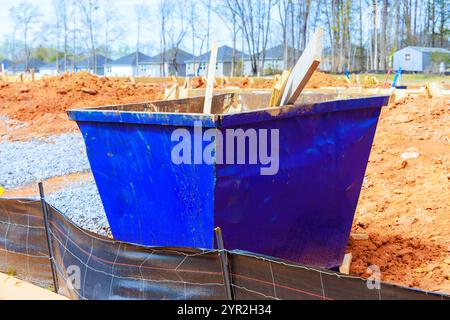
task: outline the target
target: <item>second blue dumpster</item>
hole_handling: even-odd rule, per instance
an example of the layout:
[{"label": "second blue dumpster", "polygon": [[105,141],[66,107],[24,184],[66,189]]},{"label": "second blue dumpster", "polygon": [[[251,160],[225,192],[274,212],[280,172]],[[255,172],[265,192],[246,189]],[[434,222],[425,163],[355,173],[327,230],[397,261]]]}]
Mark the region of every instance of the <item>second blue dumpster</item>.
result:
[{"label": "second blue dumpster", "polygon": [[69,117],[77,122],[84,138],[91,167],[114,238],[125,241],[154,246],[182,246],[208,248],[214,248],[214,226],[220,226],[223,232],[225,248],[255,252],[320,267],[334,267],[340,265],[346,248],[381,108],[389,102],[386,96],[365,97],[334,100],[303,96],[304,101],[294,105],[265,109],[270,96],[232,95],[215,95],[213,102],[213,115],[201,114],[204,97],[94,108],[68,111]]}]

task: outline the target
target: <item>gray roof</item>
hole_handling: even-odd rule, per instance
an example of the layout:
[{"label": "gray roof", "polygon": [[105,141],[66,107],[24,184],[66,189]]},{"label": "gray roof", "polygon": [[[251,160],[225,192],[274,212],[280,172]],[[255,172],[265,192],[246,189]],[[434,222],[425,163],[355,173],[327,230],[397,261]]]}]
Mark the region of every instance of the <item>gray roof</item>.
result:
[{"label": "gray roof", "polygon": [[111,63],[113,65],[136,65],[136,60],[138,57],[139,63],[143,63],[147,62],[151,60],[151,57],[144,54],[140,52],[135,52],[130,54],[129,54],[120,58],[116,60]]},{"label": "gray roof", "polygon": [[[233,48],[225,45],[218,48],[217,61],[218,62],[231,62],[232,60],[233,52]],[[208,52],[203,54],[196,58],[195,61],[200,62],[209,62],[211,53],[211,51]],[[246,59],[250,57],[246,54],[245,54],[238,50],[237,49],[235,55],[237,60],[242,59],[243,56],[245,60]],[[191,62],[194,60],[192,59],[188,60],[186,60]]]},{"label": "gray roof", "polygon": [[[39,70],[40,67],[46,64],[45,63],[45,62],[41,60],[34,58],[32,58],[28,60],[28,69],[32,69]],[[25,61],[18,63],[12,63],[9,68],[15,71],[20,71],[18,72],[26,71]]]},{"label": "gray roof", "polygon": [[[280,60],[284,59],[284,47],[281,43],[280,45],[267,49],[266,48],[265,55],[265,59],[268,60],[272,59],[275,60]],[[297,50],[293,49],[292,47],[288,47],[288,55],[291,55],[293,52],[298,53]]]},{"label": "gray roof", "polygon": [[[174,49],[170,49],[165,51],[165,61],[171,63],[173,60],[176,53],[176,63],[178,64],[182,64],[193,59],[195,56],[181,49],[176,50]],[[162,59],[162,53],[159,54],[152,57],[151,57],[148,63],[152,63],[157,64],[161,63]]]},{"label": "gray roof", "polygon": [[450,51],[447,49],[443,48],[425,47],[409,46],[402,49],[408,48],[411,48],[418,51],[425,53],[445,53],[450,54]]},{"label": "gray roof", "polygon": [[[94,66],[94,60],[93,56],[86,58],[76,63],[76,67],[82,67],[93,68]],[[96,64],[97,68],[99,67],[103,67],[106,63],[110,64],[114,61],[110,59],[105,57],[104,55],[98,54],[96,56]]]}]

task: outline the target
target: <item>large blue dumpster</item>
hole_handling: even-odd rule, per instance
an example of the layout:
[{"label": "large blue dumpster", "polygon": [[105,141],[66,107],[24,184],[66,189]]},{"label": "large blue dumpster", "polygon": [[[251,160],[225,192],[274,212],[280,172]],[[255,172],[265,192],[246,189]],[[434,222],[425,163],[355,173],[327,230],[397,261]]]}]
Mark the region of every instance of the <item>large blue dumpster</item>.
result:
[{"label": "large blue dumpster", "polygon": [[[269,96],[249,96],[217,95],[213,101],[213,115],[201,114],[204,97],[177,100],[94,108],[68,111],[69,117],[77,122],[84,138],[91,167],[113,235],[116,239],[152,246],[183,246],[207,248],[214,248],[214,227],[221,226],[226,248],[251,251],[320,267],[334,267],[340,265],[346,248],[381,108],[389,102],[387,96],[353,98],[315,102],[315,98],[307,98],[295,105],[276,108],[267,108]],[[248,111],[236,113],[223,113],[236,101],[245,106]],[[195,153],[200,148],[202,154]]]}]

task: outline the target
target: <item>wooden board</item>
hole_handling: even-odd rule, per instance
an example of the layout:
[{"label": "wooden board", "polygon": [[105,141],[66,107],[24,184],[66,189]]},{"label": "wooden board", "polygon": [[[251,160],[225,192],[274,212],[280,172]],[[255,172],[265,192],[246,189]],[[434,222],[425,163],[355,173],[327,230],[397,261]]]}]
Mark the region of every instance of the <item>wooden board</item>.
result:
[{"label": "wooden board", "polygon": [[339,272],[344,274],[348,274],[350,273],[350,269],[352,258],[352,254],[350,253],[346,253],[343,260],[342,264],[339,268]]},{"label": "wooden board", "polygon": [[427,96],[430,98],[433,97],[440,97],[442,96],[441,89],[438,83],[434,82],[431,82],[426,85]]},{"label": "wooden board", "polygon": [[285,89],[288,80],[290,75],[290,71],[284,71],[283,73],[276,82],[272,90],[272,94],[270,102],[270,106],[272,107],[279,106],[281,101],[282,95]]},{"label": "wooden board", "polygon": [[203,113],[206,114],[211,114],[212,101],[215,78],[216,67],[217,57],[218,48],[216,43],[215,42],[212,46],[211,55],[209,63],[208,72],[208,77],[206,89],[204,106]]},{"label": "wooden board", "polygon": [[291,73],[285,88],[284,93],[280,102],[280,105],[293,104],[297,99],[309,80],[320,63],[323,49],[323,28],[318,28],[299,59],[296,64]]},{"label": "wooden board", "polygon": [[366,234],[361,234],[351,233],[350,236],[351,239],[354,240],[358,241],[359,240],[369,240],[369,236]]}]

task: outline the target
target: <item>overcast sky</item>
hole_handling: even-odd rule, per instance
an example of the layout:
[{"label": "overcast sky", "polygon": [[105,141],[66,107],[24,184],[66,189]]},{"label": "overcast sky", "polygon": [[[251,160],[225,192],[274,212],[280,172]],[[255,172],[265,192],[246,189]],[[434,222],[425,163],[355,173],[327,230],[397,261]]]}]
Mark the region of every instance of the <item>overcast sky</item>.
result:
[{"label": "overcast sky", "polygon": [[[114,44],[116,48],[122,44],[126,44],[132,48],[135,47],[137,40],[137,22],[135,10],[136,5],[143,2],[149,7],[150,15],[147,24],[142,31],[141,42],[145,44],[150,44],[153,48],[151,53],[157,53],[159,46],[159,29],[157,13],[157,0],[99,0],[115,8],[118,15],[116,23],[124,27],[125,31],[122,38]],[[20,2],[17,0],[0,0],[1,7],[0,12],[0,42],[4,40],[7,35],[12,33],[13,27],[13,23],[9,16],[9,9]],[[211,26],[211,34],[219,44],[227,44],[231,45],[231,41],[227,29],[223,26],[223,22],[217,16],[213,15]],[[52,0],[28,0],[39,6],[42,16],[39,21],[50,23],[54,18],[54,10],[52,4]],[[184,46],[185,49],[190,49],[191,43],[189,34],[185,39]]]}]

